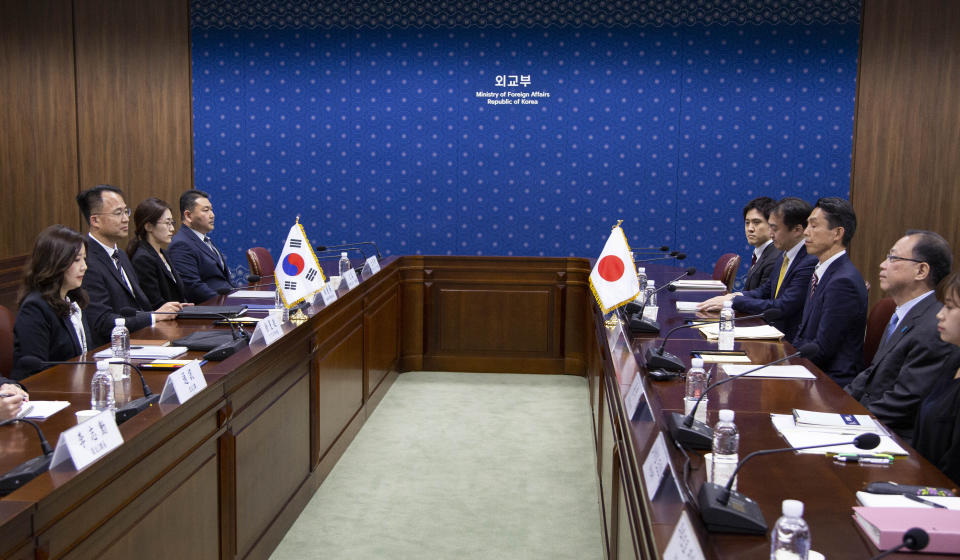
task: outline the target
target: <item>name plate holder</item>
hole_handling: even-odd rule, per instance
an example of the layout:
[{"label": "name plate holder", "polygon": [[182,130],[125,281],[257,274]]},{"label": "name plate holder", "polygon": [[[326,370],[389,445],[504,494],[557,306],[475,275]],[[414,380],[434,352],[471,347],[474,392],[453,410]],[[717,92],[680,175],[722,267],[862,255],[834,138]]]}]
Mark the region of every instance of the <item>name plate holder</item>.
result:
[{"label": "name plate holder", "polygon": [[666,548],[662,556],[663,560],[706,560],[698,538],[686,510],[684,510],[673,532]]},{"label": "name plate holder", "polygon": [[173,372],[166,378],[159,402],[165,404],[183,404],[207,386],[206,381],[202,373],[199,360],[195,360]]},{"label": "name plate holder", "polygon": [[637,372],[624,399],[624,403],[629,420],[634,421],[644,421],[649,422],[653,421],[653,416],[647,401],[643,377]]},{"label": "name plate holder", "polygon": [[350,269],[342,275],[342,279],[340,289],[345,293],[359,286],[359,280],[354,269]]},{"label": "name plate holder", "polygon": [[375,255],[368,258],[365,262],[363,267],[361,271],[361,277],[363,280],[367,280],[375,274],[380,271],[379,263]]},{"label": "name plate holder", "polygon": [[281,321],[278,317],[271,315],[262,319],[258,322],[254,332],[250,339],[250,345],[262,339],[267,347],[284,335]]},{"label": "name plate holder", "polygon": [[49,465],[51,469],[65,462],[69,462],[79,471],[100,459],[114,449],[123,444],[123,438],[116,423],[114,411],[106,410],[88,420],[61,433]]},{"label": "name plate holder", "polygon": [[316,305],[319,298],[323,302],[324,306],[328,306],[337,300],[337,293],[333,288],[331,282],[326,282],[323,287],[314,298],[314,305]]},{"label": "name plate holder", "polygon": [[[687,499],[680,486],[680,482],[674,470],[670,460],[664,434],[660,431],[642,466],[642,471],[648,500],[653,501],[663,484],[664,479],[668,476],[673,479],[674,484],[670,486],[676,489],[676,493],[674,497],[686,503]],[[664,498],[669,495],[665,493],[660,498]]]}]

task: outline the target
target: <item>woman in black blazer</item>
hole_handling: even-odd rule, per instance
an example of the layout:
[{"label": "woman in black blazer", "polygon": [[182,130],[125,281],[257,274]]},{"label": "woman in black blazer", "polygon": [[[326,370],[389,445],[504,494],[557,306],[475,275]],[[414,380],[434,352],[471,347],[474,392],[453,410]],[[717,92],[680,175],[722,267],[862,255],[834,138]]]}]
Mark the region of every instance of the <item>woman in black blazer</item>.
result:
[{"label": "woman in black blazer", "polygon": [[60,361],[69,359],[84,353],[91,348],[90,329],[82,310],[88,304],[88,297],[81,284],[87,268],[85,240],[81,234],[63,225],[53,225],[42,231],[36,242],[23,280],[14,327],[14,369],[10,376],[18,381],[44,368],[28,368],[20,363],[22,358],[32,356],[44,361]]},{"label": "woman in black blazer", "polygon": [[[914,448],[956,483],[960,483],[960,370],[956,370],[947,375],[942,376],[922,403],[918,413],[913,444]],[[937,298],[944,305],[937,315],[940,338],[944,341],[960,346],[960,271],[954,271],[942,280],[937,289]]]},{"label": "woman in black blazer", "polygon": [[140,286],[155,310],[167,302],[185,302],[185,291],[182,279],[174,268],[164,249],[168,246],[175,231],[175,224],[172,217],[172,213],[167,203],[153,196],[140,203],[134,212],[135,232],[136,237],[129,245],[127,251],[135,270]]}]

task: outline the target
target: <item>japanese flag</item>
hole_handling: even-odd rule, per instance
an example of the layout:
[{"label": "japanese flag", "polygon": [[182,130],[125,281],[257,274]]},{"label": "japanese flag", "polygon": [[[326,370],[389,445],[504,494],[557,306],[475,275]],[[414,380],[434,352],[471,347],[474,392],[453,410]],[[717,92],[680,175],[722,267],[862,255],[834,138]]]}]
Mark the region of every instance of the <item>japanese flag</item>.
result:
[{"label": "japanese flag", "polygon": [[622,229],[618,226],[614,227],[589,277],[590,286],[599,305],[605,314],[631,301],[636,297],[640,290],[630,249]]},{"label": "japanese flag", "polygon": [[289,308],[320,291],[325,283],[325,278],[310,244],[301,225],[297,222],[291,229],[288,235],[279,260],[275,269],[275,282],[285,306]]}]

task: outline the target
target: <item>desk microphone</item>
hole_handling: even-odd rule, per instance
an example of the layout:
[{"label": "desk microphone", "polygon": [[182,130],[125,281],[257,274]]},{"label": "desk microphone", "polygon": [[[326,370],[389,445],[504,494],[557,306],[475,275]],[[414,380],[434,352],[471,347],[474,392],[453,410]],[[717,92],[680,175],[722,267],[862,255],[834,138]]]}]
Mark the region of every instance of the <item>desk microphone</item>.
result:
[{"label": "desk microphone", "polygon": [[315,246],[316,250],[321,252],[334,251],[344,249],[354,249],[364,255],[364,260],[366,260],[366,254],[357,246],[369,245],[373,246],[376,251],[378,260],[382,260],[382,256],[376,243],[372,241],[358,241],[358,242],[336,245],[331,245],[327,246],[321,245]]},{"label": "desk microphone", "polygon": [[52,457],[53,451],[38,425],[34,421],[23,418],[14,418],[0,422],[0,426],[21,422],[31,425],[36,431],[40,442],[43,455],[31,459],[21,464],[0,476],[0,497],[7,495],[37,476],[48,470]]},{"label": "desk microphone", "polygon": [[[152,405],[159,400],[160,396],[153,393],[149,387],[139,367],[133,362],[107,358],[109,364],[122,364],[132,367],[138,374],[142,387],[143,397],[131,401],[117,408],[115,415],[117,425],[119,425]],[[32,370],[36,370],[55,365],[96,365],[97,361],[90,360],[86,361],[44,361],[35,356],[24,356],[20,361],[24,366]]]},{"label": "desk microphone", "polygon": [[926,547],[929,543],[929,535],[924,529],[915,527],[908,530],[904,534],[902,543],[896,547],[891,549],[871,558],[871,560],[878,560],[894,553],[904,548],[907,548],[914,551],[920,550]]},{"label": "desk microphone", "polygon": [[[665,351],[666,342],[673,333],[681,329],[703,326],[720,322],[717,320],[706,320],[701,322],[689,323],[675,327],[667,333],[659,347],[649,347],[645,355],[647,370],[658,369],[676,372],[682,372],[685,368],[684,362],[676,356]],[[762,318],[769,323],[779,319],[783,315],[781,310],[771,308],[759,314],[739,317],[734,317],[733,321]]]},{"label": "desk microphone", "polygon": [[[659,334],[660,330],[660,326],[657,321],[644,318],[643,313],[647,303],[647,297],[645,296],[643,305],[631,301],[624,306],[625,311],[631,315],[629,322],[629,329],[632,334],[643,333]],[[677,277],[656,289],[653,293],[657,294],[665,289],[672,291],[676,289],[672,283],[682,278],[696,273],[696,267],[689,267]]]},{"label": "desk microphone", "polygon": [[[221,361],[231,356],[244,347],[248,346],[250,335],[244,330],[242,325],[229,316],[221,313],[216,313],[210,312],[211,315],[215,315],[230,326],[231,330],[232,339],[221,344],[209,350],[203,357],[205,359],[209,361]],[[200,333],[217,333],[222,331],[209,330],[211,331],[198,331],[190,336],[195,336]],[[119,311],[121,315],[133,311],[132,308],[123,308]],[[179,315],[179,312],[154,312],[158,314],[166,314]],[[80,363],[78,362],[64,362],[67,363]],[[197,348],[200,350],[207,348]]]},{"label": "desk microphone", "polygon": [[663,260],[675,259],[680,260],[684,260],[687,254],[683,253],[672,252],[670,255],[647,259],[639,260],[634,263],[636,264],[645,263]]},{"label": "desk microphone", "polygon": [[815,343],[806,343],[795,353],[736,375],[714,382],[705,389],[695,403],[689,414],[685,416],[679,413],[673,412],[667,416],[667,424],[673,439],[684,448],[708,450],[712,448],[713,430],[706,424],[695,420],[694,416],[699,405],[708,392],[714,388],[730,381],[776,364],[798,357],[808,357],[816,354],[819,350],[819,346]]},{"label": "desk microphone", "polygon": [[631,252],[635,254],[658,254],[661,252],[667,252],[670,250],[668,246],[664,245],[658,247],[649,247],[635,248],[631,248]]},{"label": "desk microphone", "polygon": [[853,444],[859,449],[866,450],[875,448],[881,441],[877,434],[868,432],[859,435],[849,442],[820,444],[808,446],[761,450],[750,453],[736,466],[725,487],[708,481],[704,483],[698,495],[698,500],[701,517],[710,532],[749,534],[763,535],[767,532],[767,526],[757,502],[731,489],[737,473],[744,464],[753,457],[774,453]]}]

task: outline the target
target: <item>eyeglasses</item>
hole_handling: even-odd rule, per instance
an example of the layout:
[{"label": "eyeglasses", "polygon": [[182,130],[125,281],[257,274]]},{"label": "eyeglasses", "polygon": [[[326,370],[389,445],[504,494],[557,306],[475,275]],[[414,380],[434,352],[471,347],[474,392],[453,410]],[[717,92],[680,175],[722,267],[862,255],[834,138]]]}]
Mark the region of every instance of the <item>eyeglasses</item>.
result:
[{"label": "eyeglasses", "polygon": [[165,226],[171,228],[175,228],[175,222],[172,220],[167,220],[165,221],[159,221],[155,223],[158,225]]},{"label": "eyeglasses", "polygon": [[890,254],[886,255],[886,260],[891,263],[894,263],[898,261],[906,261],[918,263],[925,263],[926,261],[918,259],[897,256]]},{"label": "eyeglasses", "polygon": [[129,217],[131,215],[131,211],[129,207],[124,208],[115,210],[116,211],[105,213],[106,212],[97,213],[92,214],[94,215],[109,215],[118,218],[125,216]]}]

